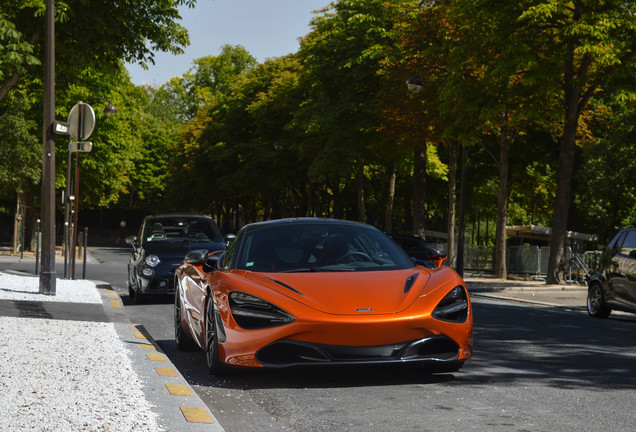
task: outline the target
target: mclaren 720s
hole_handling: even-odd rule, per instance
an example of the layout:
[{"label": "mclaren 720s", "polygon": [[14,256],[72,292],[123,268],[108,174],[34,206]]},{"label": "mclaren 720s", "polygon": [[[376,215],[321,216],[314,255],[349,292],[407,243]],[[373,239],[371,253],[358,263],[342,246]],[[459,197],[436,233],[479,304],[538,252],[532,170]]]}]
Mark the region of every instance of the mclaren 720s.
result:
[{"label": "mclaren 720s", "polygon": [[327,219],[302,218],[270,221],[245,225],[227,251],[191,250],[175,273],[175,338],[179,349],[201,348],[206,354],[207,364],[212,375],[220,375],[232,368],[281,368],[301,366],[398,364],[424,364],[432,372],[457,371],[472,354],[472,310],[469,296],[462,278],[449,267],[428,268],[416,265],[392,240],[376,228],[355,222]]}]

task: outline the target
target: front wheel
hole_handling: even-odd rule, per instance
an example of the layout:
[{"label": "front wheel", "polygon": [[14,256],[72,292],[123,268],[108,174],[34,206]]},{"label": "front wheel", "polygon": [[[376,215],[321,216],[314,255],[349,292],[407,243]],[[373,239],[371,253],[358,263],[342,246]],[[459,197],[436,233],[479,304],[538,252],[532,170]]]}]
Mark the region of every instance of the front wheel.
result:
[{"label": "front wheel", "polygon": [[216,323],[214,302],[211,297],[208,297],[205,305],[205,329],[206,345],[205,349],[206,355],[206,363],[211,374],[217,376],[222,376],[226,374],[227,369],[224,364],[223,365],[219,359],[218,340],[218,333]]},{"label": "front wheel", "polygon": [[194,341],[186,336],[182,324],[182,317],[183,305],[180,294],[180,290],[178,285],[175,290],[174,318],[175,328],[175,339],[178,349],[185,351],[192,351],[195,347]]},{"label": "front wheel", "polygon": [[607,305],[604,298],[604,294],[601,287],[597,282],[589,287],[587,299],[587,310],[589,315],[594,317],[603,318],[608,317],[611,312],[611,310]]}]

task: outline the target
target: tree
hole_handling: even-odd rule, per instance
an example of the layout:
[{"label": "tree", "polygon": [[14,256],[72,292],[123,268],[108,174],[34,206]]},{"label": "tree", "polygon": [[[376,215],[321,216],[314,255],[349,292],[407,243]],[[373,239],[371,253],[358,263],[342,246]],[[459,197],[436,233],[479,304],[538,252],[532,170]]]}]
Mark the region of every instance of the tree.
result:
[{"label": "tree", "polygon": [[[73,81],[78,70],[90,67],[104,71],[117,71],[121,66],[121,62],[137,62],[144,66],[148,63],[154,63],[154,52],[158,50],[180,54],[189,43],[187,30],[176,23],[179,19],[178,6],[194,7],[196,0],[167,0],[159,2],[152,0],[141,0],[133,2],[107,2],[99,3],[76,0],[56,1],[56,62],[58,66],[56,79],[62,86]],[[0,102],[4,99],[10,90],[15,87],[23,75],[41,76],[38,66],[43,55],[45,0],[18,1],[10,0],[0,0],[0,42],[9,49],[0,51]]]},{"label": "tree", "polygon": [[[305,128],[306,138],[302,153],[314,159],[308,171],[312,181],[334,184],[339,193],[342,182],[346,186],[351,178],[355,179],[358,220],[365,221],[366,217],[364,182],[366,158],[370,146],[380,138],[375,128],[378,123],[380,112],[376,103],[379,78],[377,74],[385,47],[390,43],[388,29],[392,25],[383,0],[339,0],[326,8],[312,21],[313,31],[302,40],[299,54],[303,67],[303,79],[308,91],[308,99],[298,113],[297,122]],[[340,210],[336,207],[336,216],[340,216]]]},{"label": "tree", "polygon": [[541,84],[541,97],[548,101],[555,101],[562,107],[561,118],[561,132],[559,140],[559,163],[557,171],[557,184],[550,242],[550,258],[548,268],[548,283],[555,283],[554,270],[563,257],[571,200],[571,190],[574,168],[574,159],[581,116],[596,93],[609,85],[617,90],[633,85],[636,66],[634,59],[636,55],[636,15],[633,3],[616,0],[599,2],[578,0],[572,1],[536,1],[521,13],[518,19],[519,24],[533,30],[533,34],[538,45],[536,51],[527,57],[527,78]]}]

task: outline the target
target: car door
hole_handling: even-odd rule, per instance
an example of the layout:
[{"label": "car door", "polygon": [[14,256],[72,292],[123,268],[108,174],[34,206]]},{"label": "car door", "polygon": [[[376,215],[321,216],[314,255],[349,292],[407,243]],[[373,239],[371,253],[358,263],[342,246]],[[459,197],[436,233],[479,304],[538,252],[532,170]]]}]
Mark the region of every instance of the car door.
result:
[{"label": "car door", "polygon": [[627,303],[636,308],[636,229],[627,231],[616,248],[616,253],[612,259],[612,270],[609,276],[608,281],[617,298],[622,301]]}]

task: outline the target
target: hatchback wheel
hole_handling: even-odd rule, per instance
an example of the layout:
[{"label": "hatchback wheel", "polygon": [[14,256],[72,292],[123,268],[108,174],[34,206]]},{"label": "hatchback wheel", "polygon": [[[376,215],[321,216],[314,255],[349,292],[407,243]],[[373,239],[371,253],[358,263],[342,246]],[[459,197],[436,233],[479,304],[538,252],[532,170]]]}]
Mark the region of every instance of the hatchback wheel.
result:
[{"label": "hatchback wheel", "polygon": [[589,287],[587,301],[587,310],[589,314],[594,317],[605,318],[609,316],[611,310],[605,302],[604,295],[601,287],[597,282]]}]

